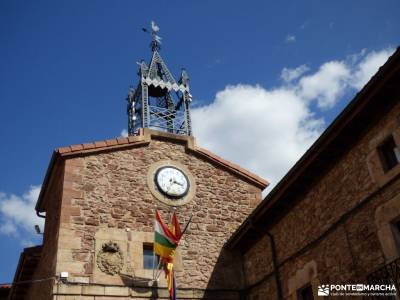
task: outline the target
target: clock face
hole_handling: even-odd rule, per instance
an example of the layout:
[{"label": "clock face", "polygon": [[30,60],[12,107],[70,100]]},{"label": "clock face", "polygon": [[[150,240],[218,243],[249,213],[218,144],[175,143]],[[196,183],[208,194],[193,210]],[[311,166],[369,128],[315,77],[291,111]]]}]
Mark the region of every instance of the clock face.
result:
[{"label": "clock face", "polygon": [[170,197],[175,198],[179,198],[184,196],[188,193],[189,187],[189,181],[186,175],[180,170],[174,167],[170,166],[165,166],[158,169],[155,175],[155,182],[159,190],[164,194]]}]

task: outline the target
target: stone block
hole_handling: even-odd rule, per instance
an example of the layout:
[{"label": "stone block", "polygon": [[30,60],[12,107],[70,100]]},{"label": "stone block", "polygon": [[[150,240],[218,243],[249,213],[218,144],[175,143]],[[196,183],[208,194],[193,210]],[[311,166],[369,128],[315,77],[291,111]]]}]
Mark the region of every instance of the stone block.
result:
[{"label": "stone block", "polygon": [[125,229],[109,228],[102,228],[98,230],[95,235],[95,238],[99,240],[105,240],[122,241],[126,241],[127,239],[127,233]]},{"label": "stone block", "polygon": [[169,296],[169,292],[168,289],[158,289],[157,293],[160,298],[167,298],[168,300]]},{"label": "stone block", "polygon": [[66,237],[60,236],[58,245],[59,249],[80,249],[81,247],[81,238],[79,237]]},{"label": "stone block", "polygon": [[56,287],[56,290],[58,294],[81,295],[82,291],[82,289],[81,285],[75,285],[61,284]]},{"label": "stone block", "polygon": [[84,160],[81,158],[77,157],[77,158],[68,159],[65,164],[66,168],[72,166],[78,167],[82,167],[84,164]]},{"label": "stone block", "polygon": [[74,295],[58,295],[56,296],[55,296],[54,300],[95,300],[94,296],[90,296]]},{"label": "stone block", "polygon": [[203,299],[205,296],[205,291],[203,290],[199,290],[195,289],[194,291],[193,289],[193,298],[196,299]]},{"label": "stone block", "polygon": [[105,295],[114,296],[129,296],[129,288],[125,287],[105,286]]},{"label": "stone block", "polygon": [[82,287],[82,294],[87,295],[103,295],[105,294],[105,290],[104,286],[94,285],[87,285]]},{"label": "stone block", "polygon": [[188,298],[190,299],[194,297],[194,294],[192,289],[186,290],[181,289],[177,289],[177,293],[176,294],[178,299],[181,298]]},{"label": "stone block", "polygon": [[77,172],[73,171],[68,171],[66,170],[64,174],[64,181],[75,182],[82,182],[82,176],[75,173]]},{"label": "stone block", "polygon": [[97,296],[96,295],[95,300],[135,300],[129,297],[122,297],[106,296]]},{"label": "stone block", "polygon": [[60,262],[71,262],[73,261],[72,252],[71,250],[67,249],[60,248],[57,253],[57,260]]},{"label": "stone block", "polygon": [[90,280],[90,278],[89,277],[79,276],[74,276],[76,277],[71,277],[69,280],[72,282],[76,283],[89,284]]},{"label": "stone block", "polygon": [[[63,200],[66,199],[79,199],[83,198],[83,191],[79,191],[74,189],[72,187],[70,188],[65,188],[63,192]],[[66,181],[65,184],[67,183]]]},{"label": "stone block", "polygon": [[153,292],[151,288],[143,288],[135,287],[130,289],[130,296],[135,297],[148,297],[152,296]]},{"label": "stone block", "polygon": [[80,262],[71,261],[67,262],[59,261],[57,264],[57,273],[63,272],[66,271],[72,274],[84,274],[84,263]]},{"label": "stone block", "polygon": [[79,216],[81,215],[81,211],[80,207],[74,206],[72,206],[68,208],[66,212],[67,213],[71,216]]}]

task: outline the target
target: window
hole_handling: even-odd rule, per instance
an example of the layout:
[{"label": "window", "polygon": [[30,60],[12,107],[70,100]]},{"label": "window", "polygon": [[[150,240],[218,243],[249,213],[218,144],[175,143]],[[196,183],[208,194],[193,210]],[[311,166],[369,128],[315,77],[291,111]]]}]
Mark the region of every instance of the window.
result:
[{"label": "window", "polygon": [[304,287],[298,291],[298,297],[296,297],[300,300],[312,300],[314,299],[313,294],[312,286],[311,285],[307,285],[309,286]]},{"label": "window", "polygon": [[153,252],[153,244],[143,244],[143,269],[153,269],[153,259],[155,259],[154,264],[155,267],[157,267],[159,262],[159,256],[155,255],[154,257]]},{"label": "window", "polygon": [[400,233],[400,220],[396,222],[395,221],[395,225],[398,233]]},{"label": "window", "polygon": [[400,220],[396,220],[398,221],[392,223],[392,229],[396,246],[399,256],[400,254]]},{"label": "window", "polygon": [[396,146],[393,136],[391,136],[385,140],[378,148],[378,151],[381,162],[385,173],[387,172],[397,165],[400,161],[400,150]]}]

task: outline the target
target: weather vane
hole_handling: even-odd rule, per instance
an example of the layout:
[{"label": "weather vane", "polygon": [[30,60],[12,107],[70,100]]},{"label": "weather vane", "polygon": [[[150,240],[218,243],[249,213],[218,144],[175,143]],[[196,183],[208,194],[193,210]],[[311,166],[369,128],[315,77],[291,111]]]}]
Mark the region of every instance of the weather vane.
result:
[{"label": "weather vane", "polygon": [[161,41],[161,37],[156,33],[158,33],[160,29],[153,20],[152,22],[151,20],[151,34],[150,31],[146,28],[142,28],[143,31],[152,35],[152,39],[151,46],[152,51],[160,50]]}]

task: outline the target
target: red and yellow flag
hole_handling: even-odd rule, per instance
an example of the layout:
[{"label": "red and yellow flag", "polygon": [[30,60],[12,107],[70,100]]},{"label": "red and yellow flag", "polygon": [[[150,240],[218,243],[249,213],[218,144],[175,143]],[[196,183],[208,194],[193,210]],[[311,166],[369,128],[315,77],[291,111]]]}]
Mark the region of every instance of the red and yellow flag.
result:
[{"label": "red and yellow flag", "polygon": [[172,223],[170,228],[164,223],[158,211],[156,212],[155,229],[155,233],[154,252],[162,258],[160,259],[169,261],[171,256],[173,257],[174,252],[180,241],[181,233],[180,227],[175,212],[172,218]]},{"label": "red and yellow flag", "polygon": [[177,247],[182,236],[182,232],[175,212],[173,213],[170,227],[167,227],[163,221],[158,211],[156,211],[155,232],[154,252],[160,256],[161,263],[163,264],[165,274],[167,281],[168,288],[171,300],[176,300],[176,291],[175,274],[173,266],[173,262],[175,251]]}]

